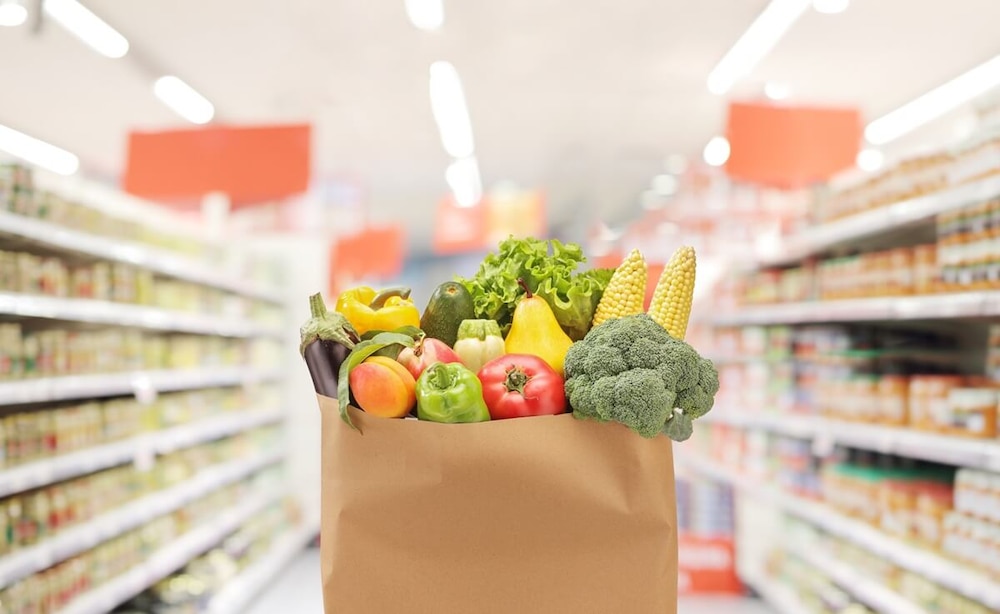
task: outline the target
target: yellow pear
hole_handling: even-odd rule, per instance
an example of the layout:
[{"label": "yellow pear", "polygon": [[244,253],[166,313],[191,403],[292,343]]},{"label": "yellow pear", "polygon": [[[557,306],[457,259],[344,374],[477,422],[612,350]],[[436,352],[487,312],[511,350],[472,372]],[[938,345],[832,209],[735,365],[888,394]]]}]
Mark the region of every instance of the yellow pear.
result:
[{"label": "yellow pear", "polygon": [[532,294],[523,281],[518,281],[527,292],[514,311],[511,327],[505,340],[505,350],[507,354],[530,354],[540,357],[562,376],[565,356],[573,342],[560,326],[553,312],[545,300]]}]

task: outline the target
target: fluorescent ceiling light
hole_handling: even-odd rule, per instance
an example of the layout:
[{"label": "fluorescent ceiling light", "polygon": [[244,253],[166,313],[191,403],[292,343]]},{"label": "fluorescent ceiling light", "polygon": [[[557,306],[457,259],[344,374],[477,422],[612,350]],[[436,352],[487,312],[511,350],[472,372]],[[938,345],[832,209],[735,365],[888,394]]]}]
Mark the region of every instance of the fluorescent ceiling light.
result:
[{"label": "fluorescent ceiling light", "polygon": [[813,6],[816,11],[825,14],[837,14],[845,11],[848,7],[850,3],[850,0],[813,0]]},{"label": "fluorescent ceiling light", "polygon": [[28,16],[28,9],[18,0],[2,0],[0,3],[0,26],[11,27],[16,27],[26,23]]},{"label": "fluorescent ceiling light", "polygon": [[729,141],[725,137],[717,136],[712,138],[704,148],[703,155],[705,162],[711,166],[718,167],[723,166],[729,158],[731,150]]},{"label": "fluorescent ceiling light", "polygon": [[481,201],[483,189],[477,161],[473,156],[453,161],[446,169],[445,179],[451,190],[456,204],[460,207],[473,207]]},{"label": "fluorescent ceiling light", "polygon": [[209,122],[214,116],[214,107],[212,103],[176,76],[163,76],[156,81],[154,87],[154,93],[161,101],[182,117],[196,124],[203,124]]},{"label": "fluorescent ceiling light", "polygon": [[790,88],[787,84],[779,82],[767,82],[765,85],[764,92],[766,97],[771,100],[778,101],[786,99],[790,96]]},{"label": "fluorescent ceiling light", "polygon": [[44,0],[43,5],[46,14],[99,53],[110,58],[121,58],[129,51],[129,41],[121,34],[88,9],[75,0]]},{"label": "fluorescent ceiling light", "polygon": [[711,92],[718,95],[725,94],[741,78],[749,74],[756,65],[777,43],[785,33],[809,7],[811,0],[772,0],[712,71],[708,78],[708,87]]},{"label": "fluorescent ceiling light", "polygon": [[860,150],[856,157],[856,164],[859,169],[868,172],[872,172],[876,171],[882,167],[884,163],[884,155],[880,150],[869,148]]},{"label": "fluorescent ceiling light", "polygon": [[406,11],[409,18],[415,27],[425,30],[437,30],[443,25],[444,19],[444,13],[443,0],[405,0]]},{"label": "fluorescent ceiling light", "polygon": [[29,163],[63,175],[73,175],[79,168],[79,160],[77,156],[67,151],[13,129],[0,125],[0,149]]},{"label": "fluorescent ceiling light", "polygon": [[865,138],[873,144],[880,145],[892,141],[939,117],[984,93],[1000,85],[1000,54],[990,60],[982,64],[891,112],[871,122],[865,129]]},{"label": "fluorescent ceiling light", "polygon": [[670,174],[662,174],[655,176],[652,182],[652,187],[655,193],[661,196],[672,196],[677,192],[679,184],[678,178]]},{"label": "fluorescent ceiling light", "polygon": [[454,158],[467,158],[474,154],[474,146],[471,123],[460,78],[454,66],[448,62],[438,61],[430,66],[430,96],[432,111],[439,130],[443,146],[447,153]]}]

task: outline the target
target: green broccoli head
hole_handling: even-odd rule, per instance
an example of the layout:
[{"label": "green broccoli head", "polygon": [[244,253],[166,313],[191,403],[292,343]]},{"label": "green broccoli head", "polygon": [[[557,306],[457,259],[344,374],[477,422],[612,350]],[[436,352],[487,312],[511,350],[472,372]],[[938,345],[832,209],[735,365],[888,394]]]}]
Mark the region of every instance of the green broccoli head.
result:
[{"label": "green broccoli head", "polygon": [[707,412],[712,406],[714,393],[718,391],[718,375],[711,362],[704,359],[687,343],[673,337],[646,314],[610,320],[593,328],[582,340],[571,347],[565,359],[566,393],[576,417],[620,422],[646,437],[654,437],[662,432],[679,441],[690,436],[691,421]]}]

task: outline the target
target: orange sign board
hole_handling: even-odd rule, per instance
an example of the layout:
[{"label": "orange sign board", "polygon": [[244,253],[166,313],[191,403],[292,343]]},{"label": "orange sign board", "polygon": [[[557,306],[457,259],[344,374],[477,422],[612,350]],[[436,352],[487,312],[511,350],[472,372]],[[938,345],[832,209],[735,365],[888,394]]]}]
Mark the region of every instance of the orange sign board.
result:
[{"label": "orange sign board", "polygon": [[330,264],[331,278],[331,288],[337,288],[346,281],[367,278],[392,279],[400,274],[404,258],[405,238],[402,227],[396,223],[392,225],[367,227],[355,234],[341,237],[332,247]]},{"label": "orange sign board", "polygon": [[518,191],[509,193],[492,193],[482,202],[486,210],[486,242],[492,246],[511,235],[518,237],[543,237],[546,232],[544,205],[544,198],[539,191]]},{"label": "orange sign board", "polygon": [[471,207],[458,207],[452,198],[446,197],[440,201],[437,208],[434,228],[433,249],[436,254],[443,255],[480,250],[486,245],[484,226],[484,213],[482,205]]},{"label": "orange sign board", "polygon": [[732,152],[726,166],[727,173],[735,179],[783,188],[796,188],[827,180],[836,173],[852,166],[859,150],[862,136],[862,120],[859,110],[851,108],[829,108],[734,102],[729,107],[727,134]]},{"label": "orange sign board", "polygon": [[744,590],[736,572],[734,543],[731,538],[713,538],[679,535],[679,576],[678,589],[681,594],[703,594],[707,593],[738,594]]},{"label": "orange sign board", "polygon": [[214,191],[226,192],[234,206],[270,201],[306,191],[309,185],[311,165],[311,126],[307,124],[243,127],[213,127],[155,132],[133,132],[129,134],[124,186],[125,191],[138,196],[164,201],[178,201],[195,199]]}]

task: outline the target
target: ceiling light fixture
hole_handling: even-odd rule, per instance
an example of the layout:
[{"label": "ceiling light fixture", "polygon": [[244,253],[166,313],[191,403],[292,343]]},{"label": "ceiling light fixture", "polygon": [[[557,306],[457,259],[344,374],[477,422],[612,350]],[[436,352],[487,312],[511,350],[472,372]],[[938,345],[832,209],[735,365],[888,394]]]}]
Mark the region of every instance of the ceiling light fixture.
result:
[{"label": "ceiling light fixture", "polygon": [[27,162],[62,175],[73,175],[79,168],[79,157],[65,150],[10,128],[0,125],[0,149]]},{"label": "ceiling light fixture", "polygon": [[865,130],[865,137],[871,144],[880,145],[892,141],[939,117],[973,99],[1000,85],[1000,54],[954,79],[928,92],[893,111],[869,123]]},{"label": "ceiling light fixture", "polygon": [[44,0],[42,4],[47,15],[100,54],[110,58],[120,58],[126,55],[129,49],[129,42],[125,37],[95,14],[75,0]]},{"label": "ceiling light fixture", "polygon": [[652,182],[652,187],[655,193],[665,197],[674,195],[677,191],[679,186],[679,181],[674,175],[668,174],[662,174],[655,176]]},{"label": "ceiling light fixture", "polygon": [[790,96],[790,88],[787,84],[779,82],[766,82],[764,89],[765,96],[769,99],[774,101],[778,101],[786,99]]},{"label": "ceiling light fixture", "polygon": [[444,13],[443,0],[405,0],[405,6],[408,17],[415,27],[424,30],[433,31],[442,27],[444,20]]},{"label": "ceiling light fixture", "polygon": [[720,167],[724,165],[730,157],[731,149],[729,141],[724,136],[716,136],[711,139],[705,147],[703,151],[703,158],[708,165],[715,167]]},{"label": "ceiling light fixture", "polygon": [[214,116],[214,107],[211,102],[179,78],[175,76],[165,76],[158,79],[154,85],[154,93],[162,102],[183,118],[195,124],[204,124],[210,121]]},{"label": "ceiling light fixture", "polygon": [[0,0],[0,26],[9,27],[16,27],[24,24],[28,18],[28,10],[20,0]]},{"label": "ceiling light fixture", "polygon": [[446,169],[445,177],[454,197],[455,204],[460,207],[467,208],[477,205],[482,200],[483,189],[477,161],[473,156],[453,161]]},{"label": "ceiling light fixture", "polygon": [[884,165],[884,155],[879,149],[867,148],[859,151],[856,157],[856,164],[858,168],[866,172],[873,172],[878,170]]},{"label": "ceiling light fixture", "polygon": [[474,155],[474,146],[471,122],[461,81],[454,65],[444,61],[437,61],[430,66],[430,98],[433,116],[438,126],[443,146],[447,153],[454,158],[466,158]]},{"label": "ceiling light fixture", "polygon": [[772,0],[767,6],[715,67],[708,77],[708,88],[713,94],[722,95],[729,91],[736,81],[750,73],[755,66],[777,43],[785,33],[809,7],[811,0]]},{"label": "ceiling light fixture", "polygon": [[849,6],[851,0],[813,0],[813,8],[818,12],[825,14],[836,14],[844,12]]}]

